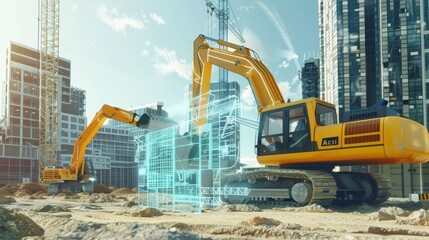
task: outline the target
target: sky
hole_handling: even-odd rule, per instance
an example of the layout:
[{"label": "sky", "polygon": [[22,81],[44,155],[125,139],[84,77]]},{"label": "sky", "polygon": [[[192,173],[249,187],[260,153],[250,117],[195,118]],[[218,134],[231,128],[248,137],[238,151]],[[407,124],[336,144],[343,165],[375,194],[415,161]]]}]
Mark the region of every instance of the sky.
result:
[{"label": "sky", "polygon": [[[172,118],[179,122],[184,118],[185,87],[191,83],[192,69],[193,40],[201,33],[218,39],[218,21],[214,14],[210,17],[204,0],[160,0],[156,1],[142,0],[125,1],[111,0],[107,1],[63,0],[60,4],[60,57],[71,60],[71,85],[86,90],[86,114],[89,122],[103,104],[127,108],[153,103],[158,101],[163,103]],[[276,79],[285,99],[297,100],[301,98],[301,86],[297,74],[305,59],[318,55],[319,48],[318,27],[318,4],[316,0],[276,0],[264,1],[242,0],[231,0],[230,4],[246,42],[243,45],[256,51]],[[0,55],[4,56],[10,40],[38,49],[38,0],[0,0]],[[243,77],[230,73],[228,81],[236,81],[241,85],[242,116],[257,121],[256,106],[249,84]],[[241,132],[241,154],[244,162],[255,163],[254,145],[255,131],[243,126]],[[233,34],[229,31],[229,41],[242,45]],[[2,83],[5,79],[5,68],[0,66],[0,79]],[[5,66],[5,57],[0,57],[0,65]],[[217,72],[213,72],[212,81],[216,81]]]}]

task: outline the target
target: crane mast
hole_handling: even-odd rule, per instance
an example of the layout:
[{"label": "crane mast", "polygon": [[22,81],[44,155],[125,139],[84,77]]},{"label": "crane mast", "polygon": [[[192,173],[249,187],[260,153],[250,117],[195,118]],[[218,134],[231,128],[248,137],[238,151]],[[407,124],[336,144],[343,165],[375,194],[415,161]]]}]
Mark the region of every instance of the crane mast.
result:
[{"label": "crane mast", "polygon": [[[59,0],[41,0],[40,3],[40,58],[40,96],[39,107],[40,111],[39,118],[39,146],[41,154],[39,156],[39,165],[41,174],[45,166],[57,165],[57,138],[58,99],[57,89],[58,75],[59,41]],[[40,173],[40,179],[42,176]]]},{"label": "crane mast", "polygon": [[[232,10],[228,0],[219,0],[218,5],[212,0],[205,0],[207,8],[209,13],[215,12],[216,17],[219,19],[219,39],[226,41],[228,41],[228,30],[231,30],[235,36],[239,39],[241,43],[245,42],[238,24],[234,14]],[[224,98],[229,95],[228,90],[228,70],[221,68],[219,68],[219,76],[220,90],[221,88],[220,94],[220,98]],[[226,46],[219,45],[219,48],[223,50],[227,50]]]}]

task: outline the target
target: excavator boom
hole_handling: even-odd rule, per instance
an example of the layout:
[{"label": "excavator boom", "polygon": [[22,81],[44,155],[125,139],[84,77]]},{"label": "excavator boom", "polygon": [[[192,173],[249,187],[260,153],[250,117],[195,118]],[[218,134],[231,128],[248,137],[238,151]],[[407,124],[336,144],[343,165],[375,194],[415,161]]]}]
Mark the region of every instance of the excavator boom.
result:
[{"label": "excavator boom", "polygon": [[[207,110],[201,106],[207,105],[208,100],[207,95],[210,86],[212,69],[212,64],[243,76],[247,78],[252,89],[258,105],[258,112],[261,113],[262,109],[284,103],[283,97],[279,89],[273,76],[260,59],[251,56],[251,49],[221,40],[217,40],[200,35],[194,41],[193,77],[192,98],[201,97],[200,101],[194,102],[192,108],[200,112],[194,113],[197,118],[197,126],[203,125],[206,121]],[[207,40],[216,42],[233,50],[233,51],[224,50],[210,47]]]}]

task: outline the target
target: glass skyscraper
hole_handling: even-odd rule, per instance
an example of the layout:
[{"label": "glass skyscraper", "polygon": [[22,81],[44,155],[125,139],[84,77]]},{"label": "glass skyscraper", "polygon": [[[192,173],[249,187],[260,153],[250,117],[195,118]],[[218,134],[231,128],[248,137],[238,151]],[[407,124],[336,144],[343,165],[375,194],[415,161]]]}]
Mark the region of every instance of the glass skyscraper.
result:
[{"label": "glass skyscraper", "polygon": [[[368,107],[374,104],[377,100],[382,98],[389,101],[389,106],[401,114],[422,124],[427,124],[428,108],[427,85],[429,81],[429,65],[425,60],[429,55],[429,27],[426,23],[429,19],[429,0],[319,0],[319,24],[321,51],[321,97],[329,102],[334,103],[338,108],[340,119],[345,111]],[[378,170],[391,177],[394,195],[408,196],[409,192],[417,192],[419,188],[419,167],[413,165],[399,165],[385,166]],[[429,169],[426,163],[423,170],[428,175]],[[423,184],[429,188],[429,179]],[[369,170],[377,171],[378,167],[373,167]]]}]

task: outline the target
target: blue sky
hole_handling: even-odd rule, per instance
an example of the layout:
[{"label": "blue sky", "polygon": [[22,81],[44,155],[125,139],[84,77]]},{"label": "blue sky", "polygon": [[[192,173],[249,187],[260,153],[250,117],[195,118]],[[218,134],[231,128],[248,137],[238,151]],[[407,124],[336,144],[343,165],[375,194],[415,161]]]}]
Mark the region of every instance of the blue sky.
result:
[{"label": "blue sky", "polygon": [[[86,90],[87,116],[90,120],[104,103],[124,108],[162,101],[172,117],[179,121],[183,118],[184,87],[191,82],[193,40],[200,34],[207,34],[210,28],[214,39],[218,37],[217,20],[213,15],[211,28],[204,0],[115,1],[62,0],[60,7],[60,56],[71,60],[72,73],[71,80],[73,86]],[[317,4],[317,0],[275,0],[267,1],[231,0],[230,3],[246,40],[244,45],[255,50],[274,75],[285,97],[294,100],[300,99],[301,94],[300,85],[296,78],[299,67],[303,64],[304,56],[317,55],[319,49]],[[0,0],[0,51],[4,54],[9,41],[13,41],[37,48],[37,0]],[[256,121],[256,109],[247,81],[238,75],[230,74],[229,81],[239,81],[241,86],[244,116]],[[253,158],[254,132],[243,128],[242,139],[251,139],[242,142],[242,158]],[[3,66],[0,71],[0,81],[4,80],[5,74]],[[0,56],[0,67],[5,65],[5,59]],[[239,43],[230,32],[230,41]],[[214,81],[218,73],[213,73]]]}]

